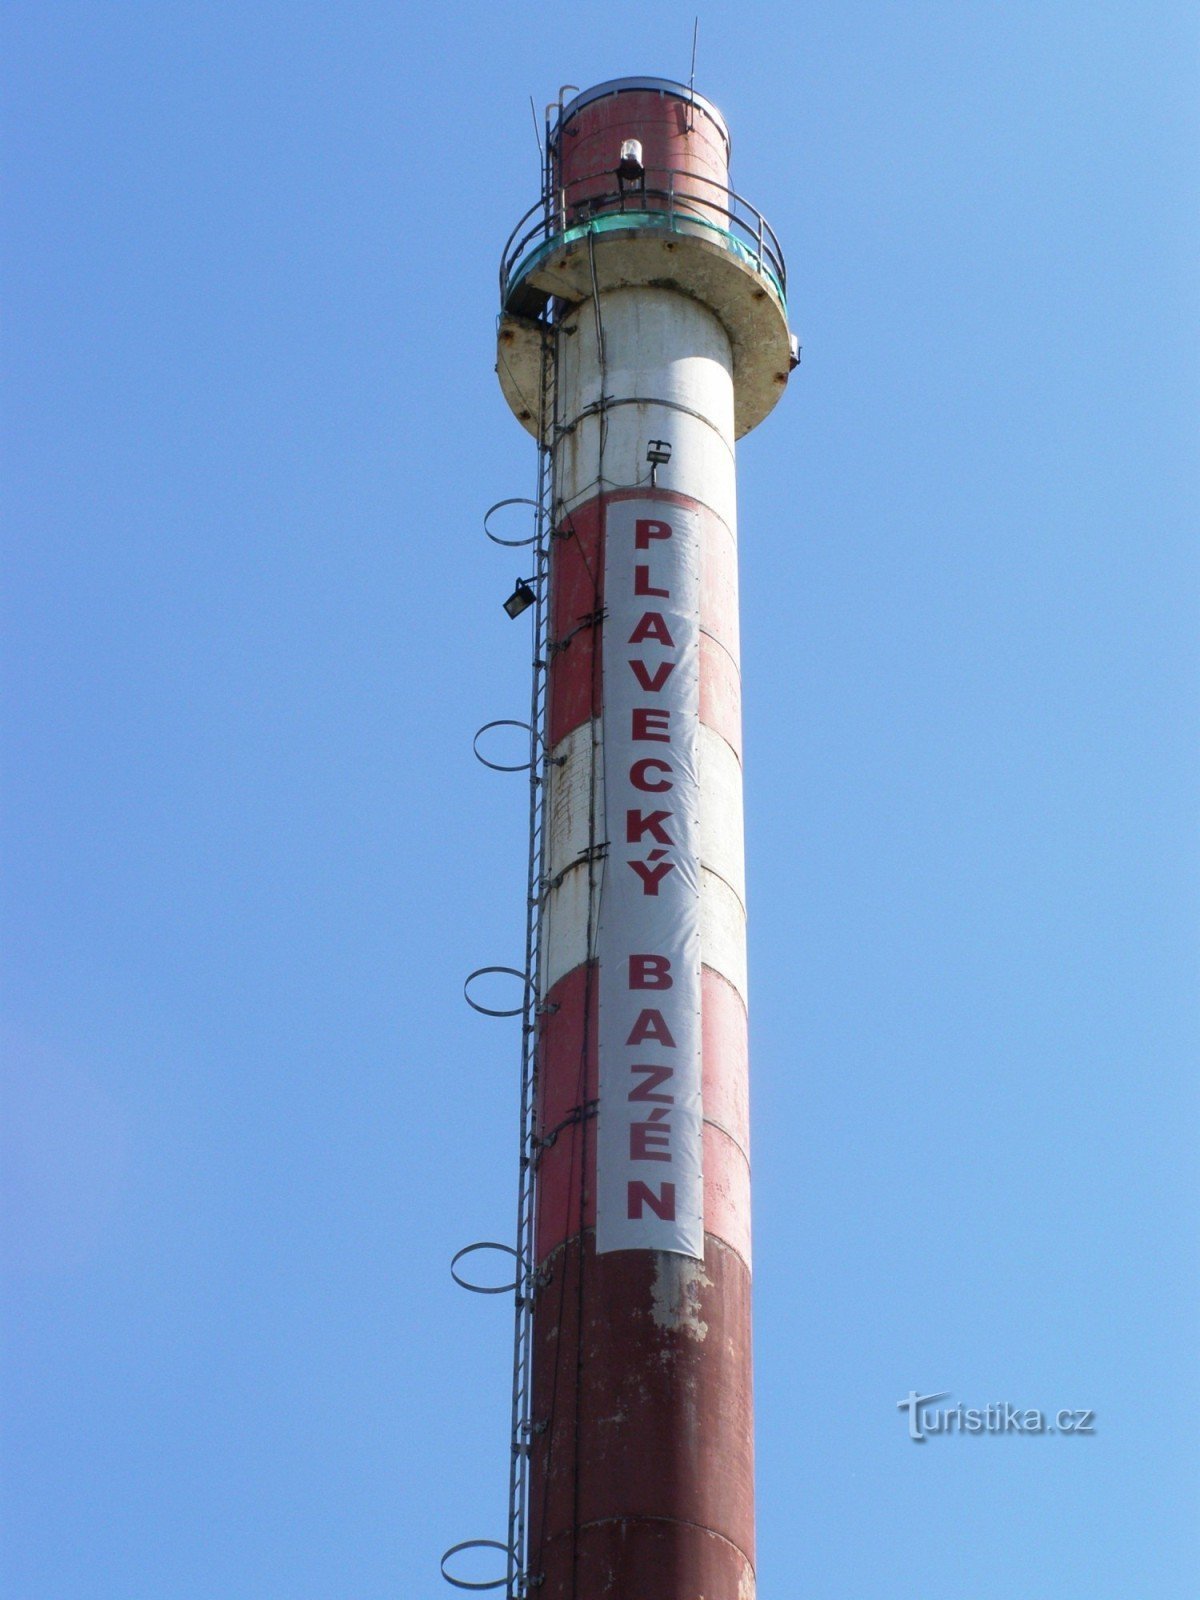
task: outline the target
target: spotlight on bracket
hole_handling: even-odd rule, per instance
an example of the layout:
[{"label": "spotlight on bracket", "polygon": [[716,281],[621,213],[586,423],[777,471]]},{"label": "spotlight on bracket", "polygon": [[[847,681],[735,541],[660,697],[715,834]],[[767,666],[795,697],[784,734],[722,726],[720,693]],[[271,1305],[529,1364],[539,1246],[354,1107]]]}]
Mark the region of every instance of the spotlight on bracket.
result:
[{"label": "spotlight on bracket", "polygon": [[672,447],[668,441],[662,440],[650,440],[648,446],[646,458],[651,468],[650,487],[656,487],[657,471],[659,466],[670,463]]},{"label": "spotlight on bracket", "polygon": [[504,610],[511,619],[515,619],[525,612],[536,600],[536,594],[531,586],[532,580],[518,578],[515,583],[514,591],[503,603]]}]

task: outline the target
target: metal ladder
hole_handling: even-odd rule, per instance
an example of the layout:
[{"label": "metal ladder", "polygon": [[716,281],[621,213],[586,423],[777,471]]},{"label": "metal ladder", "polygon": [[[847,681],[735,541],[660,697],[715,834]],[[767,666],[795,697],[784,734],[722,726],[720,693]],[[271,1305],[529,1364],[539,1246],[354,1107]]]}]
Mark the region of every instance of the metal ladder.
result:
[{"label": "metal ladder", "polygon": [[551,424],[555,374],[555,335],[547,320],[542,337],[538,462],[534,542],[534,645],[529,723],[529,821],[526,902],[525,981],[521,1041],[519,1172],[516,1241],[510,1471],[509,1479],[507,1600],[525,1600],[542,1579],[528,1571],[529,1456],[536,1426],[531,1407],[533,1308],[539,1286],[535,1237],[538,1142],[536,1123],[537,1058],[542,979],[540,938],[543,889],[546,877],[546,790],[551,758],[546,743],[546,701],[550,652],[549,549],[555,518],[554,430]]}]

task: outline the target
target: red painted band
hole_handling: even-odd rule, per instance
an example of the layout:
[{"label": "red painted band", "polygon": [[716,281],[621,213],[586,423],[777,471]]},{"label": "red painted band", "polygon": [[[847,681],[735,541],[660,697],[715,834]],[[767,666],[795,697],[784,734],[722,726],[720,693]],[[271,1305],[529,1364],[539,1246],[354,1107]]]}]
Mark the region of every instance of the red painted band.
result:
[{"label": "red painted band", "polygon": [[[554,1575],[569,1569],[576,1528],[601,1560],[578,1563],[580,1600],[647,1595],[735,1600],[741,1591],[725,1583],[731,1570],[741,1579],[754,1560],[753,1459],[750,1276],[741,1257],[709,1239],[704,1264],[653,1252],[628,1251],[596,1256],[590,1232],[553,1255],[535,1307],[533,1415],[540,1427],[532,1439],[531,1571],[547,1574],[541,1593],[571,1594]],[[640,1543],[666,1541],[653,1565],[662,1580],[650,1586],[639,1567],[626,1568],[619,1554],[631,1538]],[[613,1587],[614,1569],[636,1571],[638,1582]],[[692,1585],[697,1571],[705,1576],[702,1588]]]}]

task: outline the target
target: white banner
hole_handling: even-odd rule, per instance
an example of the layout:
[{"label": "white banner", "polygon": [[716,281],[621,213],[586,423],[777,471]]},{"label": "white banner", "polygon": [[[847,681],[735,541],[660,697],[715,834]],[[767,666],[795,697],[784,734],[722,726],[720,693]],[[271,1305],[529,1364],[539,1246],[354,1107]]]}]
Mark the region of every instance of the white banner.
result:
[{"label": "white banner", "polygon": [[603,649],[603,770],[608,843],[599,916],[599,1052],[597,1250],[656,1249],[704,1259],[700,981],[700,875],[698,810],[700,530],[698,513],[661,499],[612,501],[606,508]]}]

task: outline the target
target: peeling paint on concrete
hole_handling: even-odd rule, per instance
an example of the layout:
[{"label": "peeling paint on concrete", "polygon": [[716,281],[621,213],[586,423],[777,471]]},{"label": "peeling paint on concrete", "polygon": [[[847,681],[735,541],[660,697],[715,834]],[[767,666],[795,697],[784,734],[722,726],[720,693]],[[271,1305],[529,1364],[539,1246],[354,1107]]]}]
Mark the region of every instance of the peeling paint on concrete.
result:
[{"label": "peeling paint on concrete", "polygon": [[660,1252],[656,1256],[651,1311],[653,1322],[660,1328],[680,1332],[702,1343],[708,1334],[708,1324],[700,1316],[701,1291],[712,1286],[712,1281],[705,1272],[703,1263],[690,1257]]}]

